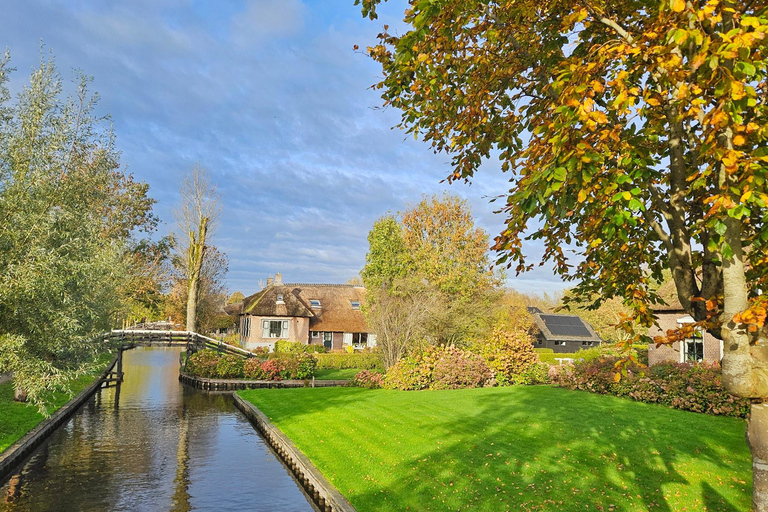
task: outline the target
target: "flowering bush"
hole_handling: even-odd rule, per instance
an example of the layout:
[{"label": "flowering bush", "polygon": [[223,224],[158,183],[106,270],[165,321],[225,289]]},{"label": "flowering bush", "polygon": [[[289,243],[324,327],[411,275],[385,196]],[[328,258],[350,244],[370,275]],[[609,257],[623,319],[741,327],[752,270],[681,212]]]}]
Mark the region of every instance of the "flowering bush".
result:
[{"label": "flowering bush", "polygon": [[313,377],[317,365],[317,358],[313,354],[302,352],[284,353],[266,360],[255,358],[245,359],[235,355],[220,355],[216,351],[206,349],[191,356],[186,368],[187,373],[202,377],[225,379],[245,378],[257,380],[306,379]]},{"label": "flowering bush", "polygon": [[247,379],[257,380],[261,380],[265,379],[265,374],[262,368],[263,361],[259,359],[255,358],[251,358],[244,361],[244,377]]},{"label": "flowering bush", "polygon": [[216,377],[224,379],[229,379],[244,378],[244,365],[245,359],[242,357],[234,355],[224,355],[220,357],[216,367]]},{"label": "flowering bush", "polygon": [[499,385],[528,384],[548,383],[547,366],[542,366],[538,355],[533,347],[531,337],[528,331],[517,329],[503,329],[496,326],[489,337],[476,345],[477,350],[485,360],[487,364],[494,372],[496,381]]},{"label": "flowering bush", "polygon": [[630,398],[639,401],[662,404],[679,409],[718,415],[746,417],[750,405],[749,400],[735,397],[729,394],[723,386],[721,370],[719,364],[662,363],[649,368],[632,365],[627,368],[627,375],[616,381],[615,358],[578,362],[571,366],[551,367],[550,378],[559,385],[565,387]]},{"label": "flowering bush", "polygon": [[295,353],[299,352],[316,353],[314,352],[323,353],[327,352],[327,351],[323,344],[309,344],[298,342],[293,342],[286,340],[276,340],[274,347],[274,353]]},{"label": "flowering bush", "polygon": [[384,384],[384,374],[376,371],[362,370],[356,374],[351,383],[354,386],[375,389],[382,388]]},{"label": "flowering bush", "polygon": [[214,377],[216,374],[216,369],[220,358],[220,354],[213,350],[209,349],[205,349],[194,353],[189,358],[186,365],[186,371],[193,375],[203,377]]},{"label": "flowering bush", "polygon": [[406,357],[390,368],[384,380],[384,386],[388,388],[405,390],[434,389],[450,389],[480,387],[492,384],[493,373],[482,358],[476,354],[453,347],[432,346],[422,351]]}]

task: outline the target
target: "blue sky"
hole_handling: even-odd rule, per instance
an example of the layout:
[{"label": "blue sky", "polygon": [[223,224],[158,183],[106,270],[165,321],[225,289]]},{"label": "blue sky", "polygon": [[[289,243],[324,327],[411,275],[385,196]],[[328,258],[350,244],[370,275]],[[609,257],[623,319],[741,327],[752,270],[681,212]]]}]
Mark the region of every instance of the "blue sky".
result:
[{"label": "blue sky", "polygon": [[[448,155],[434,155],[427,145],[390,128],[400,120],[398,111],[381,108],[380,94],[368,88],[382,76],[378,65],[352,47],[372,45],[384,24],[400,28],[405,1],[391,1],[380,10],[378,21],[364,20],[351,0],[302,1],[298,0],[205,1],[195,0],[70,1],[0,0],[0,47],[9,47],[15,72],[10,85],[17,91],[39,60],[41,40],[54,55],[61,75],[68,80],[74,68],[94,77],[92,88],[100,94],[99,112],[111,114],[123,165],[139,179],[149,183],[164,234],[173,229],[172,209],[178,200],[178,180],[197,163],[208,169],[223,199],[223,214],[213,242],[230,257],[228,288],[250,294],[277,271],[289,282],[346,282],[364,266],[368,232],[376,219],[387,212],[398,212],[419,201],[422,195],[447,191],[468,199],[478,224],[493,236],[502,229],[502,220],[487,199],[506,191],[507,181],[494,161],[486,164],[471,185],[439,183],[449,172]],[[522,292],[555,292],[565,287],[547,266],[508,280],[510,286]],[[542,248],[530,243],[526,254],[537,262]]]}]

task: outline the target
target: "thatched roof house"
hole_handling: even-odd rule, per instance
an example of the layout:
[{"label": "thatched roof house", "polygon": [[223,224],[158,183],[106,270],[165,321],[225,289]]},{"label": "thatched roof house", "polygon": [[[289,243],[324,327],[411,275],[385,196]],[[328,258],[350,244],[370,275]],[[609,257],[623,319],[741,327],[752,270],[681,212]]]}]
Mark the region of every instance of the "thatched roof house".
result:
[{"label": "thatched roof house", "polygon": [[272,347],[277,338],[311,344],[323,344],[326,348],[338,350],[348,346],[358,349],[375,345],[375,334],[370,332],[361,309],[365,298],[365,289],[361,286],[329,284],[283,283],[281,275],[277,274],[274,279],[268,279],[266,288],[246,298],[240,303],[228,305],[226,311],[238,318],[242,343],[245,348]]}]

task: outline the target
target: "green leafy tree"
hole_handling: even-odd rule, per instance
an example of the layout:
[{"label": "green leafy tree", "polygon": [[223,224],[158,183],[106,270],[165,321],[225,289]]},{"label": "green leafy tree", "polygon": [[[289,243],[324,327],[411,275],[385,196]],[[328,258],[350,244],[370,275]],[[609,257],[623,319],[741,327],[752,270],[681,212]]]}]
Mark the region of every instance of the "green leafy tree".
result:
[{"label": "green leafy tree", "polygon": [[[413,343],[428,342],[434,344],[467,345],[490,328],[490,313],[495,308],[501,293],[497,288],[502,276],[491,270],[488,255],[489,240],[485,232],[475,226],[471,212],[466,202],[454,195],[424,197],[418,204],[400,214],[400,220],[390,214],[378,220],[369,235],[370,248],[366,260],[366,266],[361,273],[368,290],[367,314],[370,322],[374,321],[373,316],[384,309],[373,310],[372,306],[383,296],[403,294],[392,286],[396,283],[401,288],[407,283],[407,297],[413,297],[417,288],[420,296],[431,296],[436,307],[431,307],[429,315],[423,317],[418,339],[412,339]],[[375,323],[380,324],[387,319],[376,319]]]},{"label": "green leafy tree", "polygon": [[146,196],[147,187],[121,172],[111,130],[94,113],[96,98],[88,92],[88,78],[78,74],[76,95],[62,99],[62,82],[51,60],[43,60],[22,92],[13,101],[5,86],[9,71],[7,54],[0,64],[0,372],[13,371],[17,400],[29,399],[45,413],[45,403],[53,390],[65,388],[71,378],[86,370],[94,355],[105,348],[98,335],[113,325],[118,314],[125,306],[122,287],[136,277],[136,269],[131,260],[132,234],[138,230],[151,230],[156,222],[150,210],[154,201]]},{"label": "green leafy tree", "polygon": [[366,264],[360,274],[367,289],[376,290],[390,285],[395,279],[405,277],[413,270],[413,262],[403,240],[403,229],[395,216],[388,214],[376,221],[368,236],[369,250],[366,256]]},{"label": "green leafy tree", "polygon": [[[622,297],[635,323],[645,328],[655,322],[651,307],[660,300],[651,284],[670,268],[680,303],[700,325],[724,340],[723,383],[732,394],[754,399],[748,433],[753,458],[755,510],[768,511],[768,335],[765,329],[768,299],[768,245],[767,136],[768,15],[764,1],[675,0],[608,2],[581,0],[566,2],[424,0],[411,3],[404,20],[411,27],[399,36],[384,32],[369,54],[383,66],[384,78],[378,85],[386,104],[403,110],[402,127],[452,156],[452,180],[472,177],[484,159],[498,153],[502,168],[510,174],[510,187],[504,207],[508,225],[495,241],[502,261],[526,271],[523,241],[527,235],[545,244],[544,260],[552,260],[561,276],[576,280],[575,294],[600,300]],[[374,18],[378,0],[362,0],[364,14]],[[567,255],[568,245],[579,255],[574,265]]]}]

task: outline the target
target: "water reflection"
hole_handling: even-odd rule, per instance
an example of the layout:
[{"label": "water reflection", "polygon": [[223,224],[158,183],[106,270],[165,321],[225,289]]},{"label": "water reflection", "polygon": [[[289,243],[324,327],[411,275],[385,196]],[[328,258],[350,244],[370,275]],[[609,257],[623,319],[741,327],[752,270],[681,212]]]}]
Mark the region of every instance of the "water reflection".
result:
[{"label": "water reflection", "polygon": [[179,348],[138,348],[124,353],[125,380],[119,388],[107,388],[97,394],[29,458],[19,473],[11,477],[0,490],[0,511],[76,510],[81,511],[130,510],[171,510],[176,511],[207,510],[308,511],[313,509],[291,476],[269,450],[247,421],[233,406],[229,396],[207,394],[181,385],[178,381]]}]

